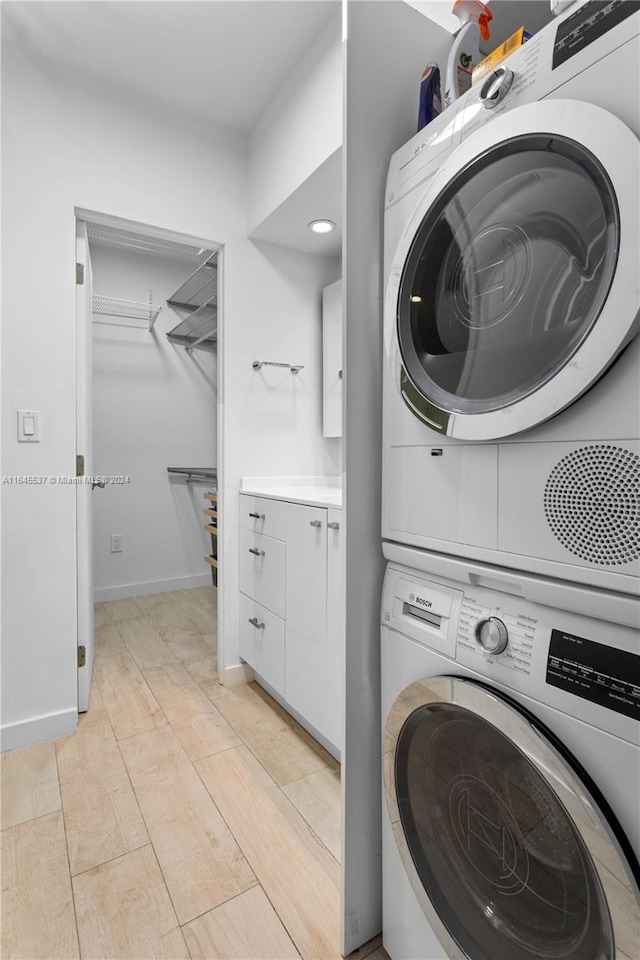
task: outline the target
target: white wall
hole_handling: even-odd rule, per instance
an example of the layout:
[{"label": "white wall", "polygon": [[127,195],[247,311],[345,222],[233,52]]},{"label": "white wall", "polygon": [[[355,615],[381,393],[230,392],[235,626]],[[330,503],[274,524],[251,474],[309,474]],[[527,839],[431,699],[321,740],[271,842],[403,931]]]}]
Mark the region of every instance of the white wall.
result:
[{"label": "white wall", "polygon": [[342,145],[342,51],[340,5],[336,3],[335,16],[304,55],[259,121],[250,138],[248,230],[249,234]]},{"label": "white wall", "polygon": [[[265,242],[252,241],[251,268],[245,279],[253,298],[241,325],[229,319],[224,332],[225,421],[222,457],[225,478],[221,508],[223,528],[221,545],[223,556],[218,582],[223,591],[225,605],[223,630],[230,636],[233,630],[233,649],[228,645],[224,664],[231,666],[237,658],[235,632],[238,619],[238,532],[239,510],[238,485],[241,476],[335,475],[341,473],[341,440],[322,439],[321,290],[340,275],[340,262],[306,254]],[[260,372],[252,369],[253,360],[267,360],[305,365],[296,376],[285,369],[264,367]]]},{"label": "white wall", "polygon": [[[183,318],[164,302],[194,271],[196,264],[182,263],[90,242],[94,294],[146,302],[151,289],[154,303],[164,305],[152,330],[93,323],[93,474],[130,477],[130,484],[109,485],[93,494],[94,538],[94,585],[96,601],[205,584],[212,579],[203,555],[210,552],[210,536],[203,530],[204,485],[167,475],[167,466],[216,466],[216,377],[217,357],[207,349],[187,353],[183,347],[170,343],[164,335]],[[110,534],[123,534],[123,553],[110,553]]]},{"label": "white wall", "polygon": [[380,613],[381,588],[384,565],[381,549],[381,491],[382,253],[384,188],[390,155],[415,134],[420,76],[427,61],[445,62],[452,37],[408,6],[395,0],[357,0],[348,4],[346,127],[345,306],[346,317],[345,368],[346,582],[347,614],[345,747],[343,757],[344,850],[343,855],[343,953],[349,953],[381,930]]},{"label": "white wall", "polygon": [[[320,289],[339,275],[330,262],[246,240],[247,206],[246,144],[235,134],[192,126],[156,110],[152,104],[119,101],[84,78],[68,82],[53,65],[12,46],[5,36],[3,71],[3,410],[2,415],[3,473],[7,475],[73,475],[75,464],[75,364],[74,207],[85,208],[224,244],[222,293],[224,320],[221,348],[228,359],[220,402],[224,420],[221,551],[222,618],[220,647],[223,668],[237,663],[237,534],[238,482],[241,475],[335,472],[335,457],[320,433]],[[3,745],[5,749],[68,732],[76,723],[75,508],[73,486],[5,486],[3,492]],[[16,409],[24,407],[42,411],[42,443],[32,445],[16,444]],[[256,375],[250,364],[254,358],[291,360],[307,367],[297,378],[268,371]]]}]

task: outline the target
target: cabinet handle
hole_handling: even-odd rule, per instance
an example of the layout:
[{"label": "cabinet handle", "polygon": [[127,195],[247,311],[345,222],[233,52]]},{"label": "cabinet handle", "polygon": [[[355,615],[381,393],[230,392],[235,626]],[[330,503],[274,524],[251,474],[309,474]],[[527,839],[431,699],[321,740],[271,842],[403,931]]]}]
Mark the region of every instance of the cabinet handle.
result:
[{"label": "cabinet handle", "polygon": [[327,526],[329,529],[338,530],[340,526],[339,522],[329,522],[328,521]]},{"label": "cabinet handle", "polygon": [[255,519],[264,520],[266,519],[266,515],[264,513],[262,514],[251,512],[249,514],[250,517]]},{"label": "cabinet handle", "polygon": [[253,617],[255,618],[249,618],[248,622],[258,629],[264,629],[265,627],[265,623],[260,621],[258,621],[257,617]]},{"label": "cabinet handle", "polygon": [[256,549],[257,548],[249,548],[249,552],[254,555],[260,557],[260,556],[264,557],[266,555],[265,551]]},{"label": "cabinet handle", "polygon": [[322,521],[318,520],[311,520],[310,522],[310,526],[314,527],[318,527],[318,528],[322,526]]}]

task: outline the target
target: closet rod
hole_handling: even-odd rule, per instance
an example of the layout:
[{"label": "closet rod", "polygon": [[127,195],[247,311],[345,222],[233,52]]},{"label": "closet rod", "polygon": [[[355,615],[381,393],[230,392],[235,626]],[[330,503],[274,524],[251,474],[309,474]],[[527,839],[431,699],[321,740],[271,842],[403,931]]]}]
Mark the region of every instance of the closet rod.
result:
[{"label": "closet rod", "polygon": [[304,365],[295,365],[281,362],[263,361],[254,361],[252,365],[254,370],[259,370],[264,366],[271,366],[287,368],[291,371],[292,374],[297,374],[300,370],[304,369]]}]

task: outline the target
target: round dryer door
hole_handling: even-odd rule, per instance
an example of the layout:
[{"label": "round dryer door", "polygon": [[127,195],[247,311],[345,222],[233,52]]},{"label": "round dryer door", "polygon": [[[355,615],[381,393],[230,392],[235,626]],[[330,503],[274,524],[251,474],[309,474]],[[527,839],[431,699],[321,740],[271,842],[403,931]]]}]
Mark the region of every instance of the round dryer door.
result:
[{"label": "round dryer door", "polygon": [[638,956],[640,917],[636,880],[621,846],[631,850],[612,814],[588,790],[578,763],[562,755],[552,735],[496,692],[473,681],[438,677],[412,684],[395,700],[385,728],[384,757],[385,796],[393,831],[406,870],[423,911],[451,959],[466,960],[621,960]]},{"label": "round dryer door", "polygon": [[428,426],[453,437],[475,440],[500,438],[525,430],[552,417],[579,397],[601,376],[637,330],[640,299],[637,263],[640,145],[635,135],[613,115],[589,104],[559,100],[523,106],[492,120],[451,153],[423,195],[396,251],[386,295],[385,318],[397,385],[409,409]]}]

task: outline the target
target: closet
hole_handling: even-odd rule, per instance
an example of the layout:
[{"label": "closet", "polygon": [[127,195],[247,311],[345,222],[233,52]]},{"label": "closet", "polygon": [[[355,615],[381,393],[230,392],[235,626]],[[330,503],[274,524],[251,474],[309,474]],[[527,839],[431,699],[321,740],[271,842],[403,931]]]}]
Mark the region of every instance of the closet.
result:
[{"label": "closet", "polygon": [[217,519],[202,513],[213,504],[202,495],[217,496],[217,447],[216,424],[217,390],[218,254],[215,249],[109,226],[88,224],[93,280],[93,439],[95,472],[107,478],[117,476],[122,480],[94,492],[94,593],[97,601],[163,593],[211,584],[211,561],[216,558]]}]

